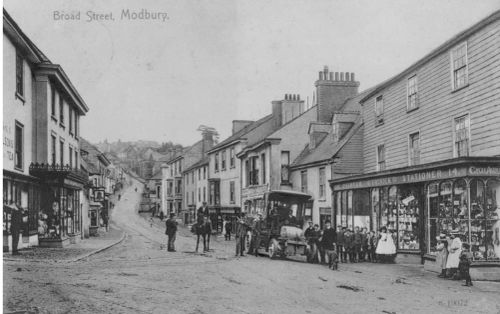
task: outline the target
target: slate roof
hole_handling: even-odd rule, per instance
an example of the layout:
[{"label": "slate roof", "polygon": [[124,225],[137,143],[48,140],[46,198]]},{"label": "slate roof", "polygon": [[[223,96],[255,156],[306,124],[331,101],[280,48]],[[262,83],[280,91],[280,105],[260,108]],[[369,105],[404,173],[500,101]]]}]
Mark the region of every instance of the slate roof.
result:
[{"label": "slate roof", "polygon": [[272,114],[270,114],[252,123],[251,123],[232,135],[224,140],[213,147],[208,151],[209,153],[213,151],[215,151],[224,146],[236,140],[240,139],[244,137],[244,135],[250,135],[249,133],[252,131],[256,130],[257,133],[261,126],[270,120],[272,121]]},{"label": "slate roof", "polygon": [[184,169],[183,173],[188,172],[201,166],[208,165],[209,163],[209,157],[207,156],[190,166],[185,171]]},{"label": "slate roof", "polygon": [[99,170],[98,163],[99,165],[99,157],[104,158],[109,164],[109,161],[104,154],[100,151],[93,145],[89,142],[83,138],[79,138],[79,143],[80,149],[85,151],[89,154],[85,155],[82,155],[82,159],[86,162],[88,168],[86,169],[88,170],[90,174],[96,174],[100,173]]}]

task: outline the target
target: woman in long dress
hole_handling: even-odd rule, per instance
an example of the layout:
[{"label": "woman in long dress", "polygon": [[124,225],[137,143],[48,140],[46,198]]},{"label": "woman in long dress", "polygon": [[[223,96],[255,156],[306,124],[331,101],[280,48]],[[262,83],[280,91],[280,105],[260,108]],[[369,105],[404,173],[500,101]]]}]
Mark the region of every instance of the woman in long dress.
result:
[{"label": "woman in long dress", "polygon": [[459,263],[459,258],[461,253],[462,243],[459,234],[458,230],[453,230],[451,233],[451,238],[449,242],[448,249],[448,255],[446,264],[447,274],[447,278],[454,278],[457,272]]},{"label": "woman in long dress", "polygon": [[387,232],[387,228],[385,226],[380,229],[380,239],[379,239],[375,253],[376,253],[379,260],[383,262],[386,261],[393,261],[393,259],[396,253],[396,248],[391,234]]}]

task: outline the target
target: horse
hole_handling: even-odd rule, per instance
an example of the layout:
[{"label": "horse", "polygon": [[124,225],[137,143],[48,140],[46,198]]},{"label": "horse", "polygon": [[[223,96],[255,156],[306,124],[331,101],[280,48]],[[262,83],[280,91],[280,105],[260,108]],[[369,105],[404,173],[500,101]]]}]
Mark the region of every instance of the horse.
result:
[{"label": "horse", "polygon": [[209,250],[210,241],[210,237],[212,230],[212,226],[211,222],[208,218],[206,215],[202,220],[198,220],[194,227],[195,234],[197,235],[196,250],[197,253],[198,251],[200,239],[200,235],[203,239],[203,252],[208,252]]}]

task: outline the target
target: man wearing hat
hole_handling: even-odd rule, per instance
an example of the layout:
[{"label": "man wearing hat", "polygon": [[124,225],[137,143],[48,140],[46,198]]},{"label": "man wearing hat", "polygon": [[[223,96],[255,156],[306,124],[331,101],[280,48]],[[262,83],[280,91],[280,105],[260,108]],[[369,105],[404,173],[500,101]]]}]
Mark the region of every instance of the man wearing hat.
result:
[{"label": "man wearing hat", "polygon": [[454,278],[455,275],[458,269],[459,264],[459,260],[462,246],[462,242],[460,238],[460,234],[459,230],[452,230],[450,233],[450,241],[448,241],[448,254],[447,258],[446,267],[448,273],[446,278]]},{"label": "man wearing hat", "polygon": [[437,249],[436,264],[441,269],[441,273],[437,276],[444,279],[446,276],[446,266],[448,254],[448,242],[445,234],[441,233],[440,235],[436,237],[437,242],[436,251]]},{"label": "man wearing hat", "polygon": [[171,252],[176,252],[174,243],[176,238],[177,226],[178,223],[175,219],[175,213],[170,213],[170,217],[166,221],[166,231],[165,233],[168,237],[168,251]]}]

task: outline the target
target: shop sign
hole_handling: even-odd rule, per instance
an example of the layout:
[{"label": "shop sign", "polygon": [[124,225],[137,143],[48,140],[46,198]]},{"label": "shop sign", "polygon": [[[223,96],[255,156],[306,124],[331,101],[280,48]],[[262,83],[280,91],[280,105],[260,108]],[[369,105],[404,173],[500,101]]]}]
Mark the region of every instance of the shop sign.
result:
[{"label": "shop sign", "polygon": [[13,169],[14,167],[14,140],[12,132],[12,128],[11,125],[5,125],[4,123],[3,128],[3,155],[4,169]]},{"label": "shop sign", "polygon": [[242,190],[241,194],[242,198],[250,198],[260,196],[261,198],[263,194],[268,190],[268,186],[266,185],[262,185],[264,186],[259,186],[246,188]]},{"label": "shop sign", "polygon": [[453,178],[471,176],[500,176],[500,167],[484,166],[483,167],[477,166],[471,166],[467,167],[458,167],[424,171],[408,174],[399,175],[374,179],[342,183],[333,185],[333,190],[340,190],[355,189],[394,185],[430,181]]}]

